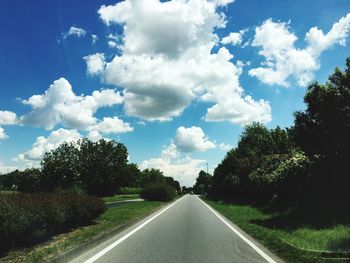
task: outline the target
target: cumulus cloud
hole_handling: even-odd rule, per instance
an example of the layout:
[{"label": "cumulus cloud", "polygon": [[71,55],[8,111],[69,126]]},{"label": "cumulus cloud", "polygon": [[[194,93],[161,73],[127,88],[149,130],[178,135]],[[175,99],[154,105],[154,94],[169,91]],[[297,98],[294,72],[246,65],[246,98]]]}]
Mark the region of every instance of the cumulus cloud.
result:
[{"label": "cumulus cloud", "polygon": [[3,128],[1,126],[0,129],[0,140],[8,138],[8,137],[5,132]]},{"label": "cumulus cloud", "polygon": [[69,30],[67,30],[69,31],[64,33],[63,32],[62,37],[65,39],[70,36],[79,37],[77,38],[85,36],[87,32],[82,28],[77,27],[73,26],[71,26]]},{"label": "cumulus cloud", "polygon": [[198,174],[203,167],[207,160],[195,159],[188,156],[182,157],[181,156],[177,149],[177,147],[173,142],[161,152],[161,156],[157,158],[153,158],[148,160],[144,160],[140,165],[140,168],[143,169],[151,168],[160,169],[166,176],[170,176],[179,181],[181,185],[191,186],[193,185]]},{"label": "cumulus cloud", "polygon": [[130,126],[130,124],[125,122],[117,117],[109,118],[111,117],[104,117],[102,121],[99,122],[96,126],[91,129],[94,131],[96,131],[101,132],[106,134],[113,133],[123,133],[130,132],[134,130],[134,128]]},{"label": "cumulus cloud", "polygon": [[16,113],[8,111],[0,111],[0,125],[12,125],[17,124],[18,121]]},{"label": "cumulus cloud", "polygon": [[61,124],[68,128],[72,128],[85,130],[89,130],[99,124],[99,122],[94,115],[99,108],[112,106],[120,104],[123,102],[123,98],[119,92],[112,89],[105,89],[98,91],[94,91],[91,95],[79,96],[74,93],[70,84],[66,79],[60,78],[54,82],[44,94],[40,95],[34,95],[27,100],[23,100],[23,103],[32,106],[32,111],[20,117],[20,123],[39,127],[43,127],[48,130],[53,129],[56,125]]},{"label": "cumulus cloud", "polygon": [[0,159],[0,174],[3,174],[8,173],[17,169],[18,169],[18,167],[5,165]]},{"label": "cumulus cloud", "polygon": [[245,32],[245,30],[242,30],[238,32],[232,32],[227,36],[222,38],[221,43],[225,45],[229,45],[228,44],[235,46],[241,45],[243,40],[243,36]]},{"label": "cumulus cloud", "polygon": [[211,142],[200,127],[193,126],[189,128],[186,128],[182,126],[177,129],[176,134],[174,141],[174,143],[179,151],[183,152],[204,151],[208,150],[209,149],[216,148],[215,143]]},{"label": "cumulus cloud", "polygon": [[57,148],[64,142],[73,142],[78,140],[82,137],[77,130],[69,130],[61,128],[51,132],[48,137],[40,136],[38,137],[32,146],[32,148],[24,153],[18,154],[18,156],[13,159],[14,161],[21,162],[25,163],[28,167],[40,165],[39,164],[44,154]]},{"label": "cumulus cloud", "polygon": [[83,58],[85,61],[87,65],[87,74],[91,76],[100,74],[104,69],[106,64],[105,59],[105,57],[103,53],[97,53],[92,55],[86,56]]},{"label": "cumulus cloud", "polygon": [[[0,111],[0,125],[14,125],[18,123],[18,119],[16,114],[14,112],[6,111]],[[4,129],[0,126],[0,140],[8,138],[8,135],[6,134]]]},{"label": "cumulus cloud", "polygon": [[170,176],[179,181],[181,185],[191,186],[193,185],[198,174],[207,161],[199,159],[194,159],[189,156],[181,156],[185,153],[196,151],[205,151],[216,147],[215,143],[211,142],[200,127],[195,126],[188,128],[181,126],[176,131],[175,137],[167,147],[162,150],[160,157],[143,161],[140,165],[140,169],[153,168],[160,169],[166,176]]},{"label": "cumulus cloud", "polygon": [[320,65],[319,60],[321,53],[337,44],[345,46],[350,26],[350,13],[333,24],[330,31],[326,34],[321,30],[316,27],[312,27],[307,33],[305,38],[306,42],[306,48],[302,49],[295,48],[295,42],[298,38],[294,33],[290,31],[289,24],[282,22],[275,22],[271,19],[266,20],[263,24],[255,29],[255,36],[251,46],[262,48],[258,53],[266,59],[260,67],[249,70],[249,74],[256,77],[262,82],[266,84],[273,85],[290,86],[290,77],[295,78],[299,86],[306,86],[314,77],[314,72],[319,69]]},{"label": "cumulus cloud", "polygon": [[188,157],[180,159],[176,159],[156,158],[143,161],[140,165],[141,169],[151,168],[160,169],[166,176],[170,176],[179,181],[181,185],[189,186],[193,186],[195,182],[196,178],[206,162],[207,160],[195,159]]},{"label": "cumulus cloud", "polygon": [[232,149],[234,147],[232,145],[224,143],[220,143],[219,146],[220,149],[224,151],[228,151]]},{"label": "cumulus cloud", "polygon": [[[102,21],[108,26],[115,24],[122,25],[124,30],[122,39],[119,43],[120,54],[115,56],[110,62],[100,58],[98,70],[90,70],[90,61],[86,60],[89,74],[94,75],[99,74],[102,80],[108,84],[113,84],[124,88],[124,107],[126,114],[150,121],[156,120],[165,121],[180,115],[187,106],[195,99],[207,101],[220,110],[215,116],[211,114],[206,120],[227,120],[235,123],[244,124],[240,121],[260,121],[263,114],[265,120],[269,119],[270,111],[262,112],[270,106],[264,101],[264,108],[259,102],[250,104],[250,100],[245,99],[244,91],[238,80],[243,65],[230,62],[233,57],[226,48],[222,48],[216,53],[211,50],[220,41],[214,30],[225,27],[226,21],[225,16],[217,11],[217,6],[224,6],[233,1],[174,1],[162,2],[158,0],[144,1],[134,1],[126,0],[114,5],[102,6],[98,12]],[[246,108],[257,107],[249,113],[249,118],[241,115],[246,115],[238,108],[245,103],[249,104]],[[225,104],[235,109],[239,114],[230,114],[228,119],[223,117],[228,109],[223,108]],[[252,116],[251,112],[259,112],[259,117]],[[240,105],[236,105],[234,101],[240,101]]]}]

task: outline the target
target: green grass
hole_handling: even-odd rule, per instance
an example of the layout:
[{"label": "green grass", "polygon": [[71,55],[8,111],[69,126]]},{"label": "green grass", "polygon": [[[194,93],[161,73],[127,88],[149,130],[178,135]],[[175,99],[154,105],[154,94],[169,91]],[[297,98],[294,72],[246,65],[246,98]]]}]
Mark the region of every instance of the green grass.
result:
[{"label": "green grass", "polygon": [[[218,211],[249,234],[258,240],[265,246],[288,262],[345,262],[338,260],[323,259],[320,253],[304,251],[306,250],[327,251],[350,251],[350,224],[344,225],[336,225],[325,227],[313,227],[309,225],[297,225],[294,217],[293,221],[287,217],[279,215],[281,214],[264,212],[257,208],[246,205],[229,204],[205,200],[209,204]],[[282,219],[287,220],[281,225]]]},{"label": "green grass", "polygon": [[61,234],[56,236],[47,242],[28,249],[22,249],[11,251],[6,257],[0,258],[0,262],[22,262],[26,263],[43,262],[47,261],[60,254],[94,237],[110,231],[115,228],[147,215],[158,209],[166,203],[162,202],[157,202],[146,201],[142,202],[137,202],[119,207],[109,209],[100,216],[94,225],[79,228],[67,233]]},{"label": "green grass", "polygon": [[137,199],[140,198],[140,195],[136,194],[128,194],[124,195],[125,194],[121,195],[117,195],[105,197],[101,198],[107,203],[109,202],[120,201],[133,199]]}]

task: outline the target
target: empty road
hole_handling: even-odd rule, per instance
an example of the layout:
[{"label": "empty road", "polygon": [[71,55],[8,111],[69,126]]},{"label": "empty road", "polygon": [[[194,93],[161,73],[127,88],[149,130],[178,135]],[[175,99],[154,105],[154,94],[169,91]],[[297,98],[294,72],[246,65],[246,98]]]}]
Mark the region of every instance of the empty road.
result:
[{"label": "empty road", "polygon": [[238,263],[271,262],[281,262],[280,260],[258,244],[240,233],[237,233],[236,227],[221,217],[196,196],[191,195],[187,195],[164,209],[159,211],[132,227],[120,233],[111,239],[90,250],[73,260],[72,263],[84,262],[89,263],[95,262],[102,263],[158,263],[179,262],[183,263],[192,262],[209,263],[234,262]]}]

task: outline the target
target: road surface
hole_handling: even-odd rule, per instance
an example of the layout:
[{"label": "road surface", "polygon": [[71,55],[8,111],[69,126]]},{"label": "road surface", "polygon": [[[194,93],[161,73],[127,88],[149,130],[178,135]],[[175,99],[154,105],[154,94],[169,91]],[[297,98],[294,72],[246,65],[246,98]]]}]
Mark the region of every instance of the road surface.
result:
[{"label": "road surface", "polygon": [[71,263],[79,263],[83,262],[90,263],[96,262],[97,263],[162,263],[187,263],[191,262],[210,263],[232,262],[241,263],[268,262],[272,263],[281,261],[264,248],[245,235],[242,237],[241,231],[237,232],[236,227],[220,216],[196,196],[192,195],[187,195],[169,206],[154,214],[132,227],[120,233],[111,239],[90,250],[71,261]]}]

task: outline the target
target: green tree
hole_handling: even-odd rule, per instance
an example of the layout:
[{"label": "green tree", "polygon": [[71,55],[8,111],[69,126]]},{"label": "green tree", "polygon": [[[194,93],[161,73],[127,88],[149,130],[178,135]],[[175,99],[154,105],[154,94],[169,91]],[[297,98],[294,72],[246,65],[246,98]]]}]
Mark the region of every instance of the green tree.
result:
[{"label": "green tree", "polygon": [[143,186],[147,185],[151,183],[165,183],[165,177],[163,173],[163,172],[158,169],[150,168],[152,169],[147,169],[143,170],[142,175],[142,184]]},{"label": "green tree", "polygon": [[23,192],[31,193],[40,191],[40,182],[41,172],[40,170],[35,168],[30,168],[32,169],[27,169],[19,173],[18,182],[18,191]]},{"label": "green tree", "polygon": [[51,192],[59,188],[69,188],[74,187],[74,184],[78,181],[79,175],[79,166],[78,149],[75,143],[63,143],[57,148],[45,154],[41,162],[42,170],[40,181],[40,188],[44,191]]},{"label": "green tree", "polygon": [[110,195],[116,192],[117,189],[122,186],[123,178],[123,173],[127,164],[128,153],[126,148],[123,144],[112,141],[107,141],[102,139],[97,142],[93,142],[87,139],[79,140],[78,146],[79,150],[79,163],[78,167],[80,180],[86,187],[87,193],[99,196]]},{"label": "green tree", "polygon": [[350,186],[350,178],[348,175],[348,164],[350,160],[350,57],[346,61],[346,69],[343,71],[337,68],[325,84],[314,83],[310,85],[304,98],[307,107],[305,111],[295,113],[295,121],[292,133],[297,144],[307,155],[317,163],[317,171],[313,171],[313,177],[314,189],[320,191],[327,191],[333,195],[337,192],[343,194],[347,193]]},{"label": "green tree", "polygon": [[199,173],[198,177],[196,178],[196,182],[193,188],[196,194],[204,194],[208,193],[211,189],[212,183],[212,176],[202,170]]}]

